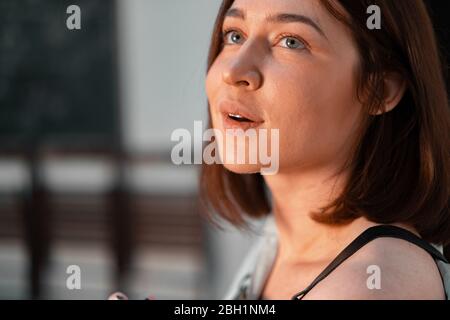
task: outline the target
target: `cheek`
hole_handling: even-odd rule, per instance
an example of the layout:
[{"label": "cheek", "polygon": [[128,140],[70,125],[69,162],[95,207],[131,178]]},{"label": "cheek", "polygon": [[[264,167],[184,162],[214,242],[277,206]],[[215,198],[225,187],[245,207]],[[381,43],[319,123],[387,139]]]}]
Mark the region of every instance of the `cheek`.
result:
[{"label": "cheek", "polygon": [[222,76],[223,62],[218,57],[210,68],[207,74],[205,82],[205,86],[206,94],[208,101],[209,105],[209,109],[211,116],[212,121],[212,125],[214,128],[218,128],[218,123],[217,119],[218,115],[218,112],[216,108],[218,100],[220,99],[221,93],[223,89],[223,81]]},{"label": "cheek", "polygon": [[222,73],[223,63],[222,63],[220,58],[218,57],[212,65],[209,70],[206,77],[205,84],[205,88],[207,97],[210,103],[214,103],[217,98],[217,95],[222,84]]},{"label": "cheek", "polygon": [[213,108],[215,103],[219,86],[218,72],[216,67],[214,67],[214,63],[209,70],[206,77],[205,84],[205,90],[209,106],[209,110],[211,117],[212,123],[212,127],[216,128],[216,116],[214,112],[214,108]]},{"label": "cheek", "polygon": [[212,98],[214,90],[215,85],[214,87],[215,81],[213,80],[215,76],[215,74],[214,67],[212,66],[209,70],[206,77],[205,84],[205,89],[208,100],[209,102],[211,98]]},{"label": "cheek", "polygon": [[293,70],[284,73],[284,77],[289,77],[293,81],[284,81],[282,85],[273,84],[273,91],[278,93],[272,97],[276,102],[271,119],[271,126],[280,128],[280,151],[281,161],[286,164],[294,162],[317,163],[333,159],[336,155],[350,145],[351,141],[350,137],[354,131],[359,118],[361,108],[356,99],[353,75],[350,68],[343,70],[334,70],[329,67],[327,72],[316,66],[313,71],[304,66],[301,70]]}]

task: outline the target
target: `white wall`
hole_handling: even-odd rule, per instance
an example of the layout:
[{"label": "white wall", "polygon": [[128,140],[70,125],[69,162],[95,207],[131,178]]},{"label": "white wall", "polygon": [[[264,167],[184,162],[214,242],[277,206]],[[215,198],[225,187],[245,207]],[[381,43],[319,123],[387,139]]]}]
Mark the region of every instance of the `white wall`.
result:
[{"label": "white wall", "polygon": [[217,0],[118,0],[119,12],[119,39],[121,70],[122,101],[124,120],[125,142],[130,149],[140,151],[164,151],[171,146],[170,135],[174,129],[181,127],[193,130],[193,121],[205,119],[207,106],[204,85],[209,39],[214,21],[221,1]]}]

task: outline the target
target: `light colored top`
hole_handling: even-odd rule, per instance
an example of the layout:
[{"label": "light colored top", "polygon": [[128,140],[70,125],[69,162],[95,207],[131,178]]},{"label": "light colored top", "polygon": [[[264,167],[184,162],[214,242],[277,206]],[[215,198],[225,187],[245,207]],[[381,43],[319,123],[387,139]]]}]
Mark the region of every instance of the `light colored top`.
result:
[{"label": "light colored top", "polygon": [[[265,220],[262,235],[258,237],[256,241],[245,258],[225,295],[224,300],[257,300],[261,295],[263,287],[270,272],[276,256],[278,237],[275,221],[271,213]],[[444,262],[440,260],[436,259],[437,265],[442,278],[448,300],[450,300],[450,264]],[[439,245],[431,244],[435,247],[442,253],[444,249]],[[299,291],[304,288],[299,288]]]}]

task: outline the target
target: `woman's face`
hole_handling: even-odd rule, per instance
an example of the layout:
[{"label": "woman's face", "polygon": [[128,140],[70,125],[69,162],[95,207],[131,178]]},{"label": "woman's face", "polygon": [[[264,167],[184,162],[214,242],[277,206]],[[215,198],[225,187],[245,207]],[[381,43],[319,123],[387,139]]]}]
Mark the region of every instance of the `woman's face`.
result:
[{"label": "woman's face", "polygon": [[[348,155],[349,148],[354,139],[362,108],[356,96],[356,72],[359,58],[356,46],[349,31],[340,23],[316,0],[235,0],[223,23],[224,47],[209,70],[206,81],[206,87],[213,127],[224,133],[225,129],[239,127],[245,129],[253,126],[260,136],[262,129],[279,129],[279,172],[288,172],[293,169],[316,168],[336,163]],[[257,172],[261,167],[261,163],[240,165],[225,164],[229,170],[241,173]],[[250,118],[253,122],[243,121],[228,113]],[[269,131],[269,145],[277,142],[271,140]]]}]

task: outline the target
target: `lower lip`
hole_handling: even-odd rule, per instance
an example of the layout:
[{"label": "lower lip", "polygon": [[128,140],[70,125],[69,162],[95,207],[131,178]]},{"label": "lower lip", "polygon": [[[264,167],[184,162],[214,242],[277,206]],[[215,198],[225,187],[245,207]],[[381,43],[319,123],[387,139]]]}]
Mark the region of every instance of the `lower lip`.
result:
[{"label": "lower lip", "polygon": [[231,119],[228,115],[222,115],[223,125],[224,129],[241,129],[245,131],[246,130],[259,127],[263,122],[254,122],[244,121],[242,122]]}]

